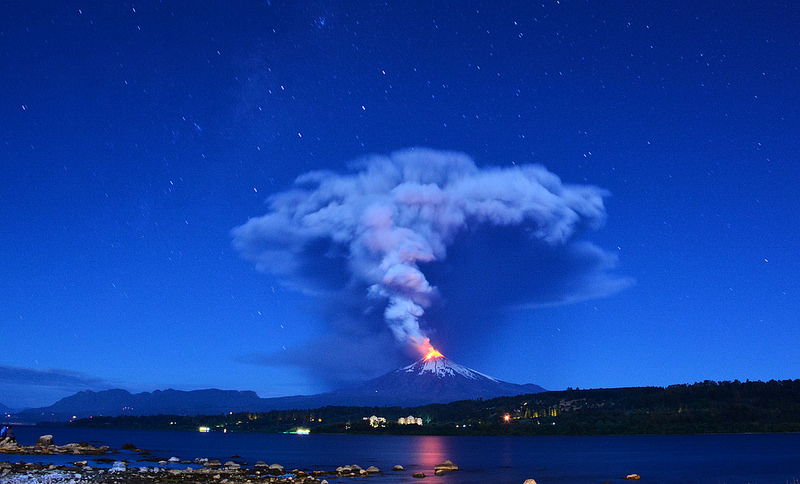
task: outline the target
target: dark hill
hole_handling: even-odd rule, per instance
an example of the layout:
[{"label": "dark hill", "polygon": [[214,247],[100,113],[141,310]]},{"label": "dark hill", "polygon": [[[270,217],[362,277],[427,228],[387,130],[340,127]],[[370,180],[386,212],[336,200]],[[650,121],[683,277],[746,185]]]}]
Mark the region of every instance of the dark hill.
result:
[{"label": "dark hill", "polygon": [[255,392],[210,389],[190,391],[168,390],[132,394],[125,390],[114,389],[98,392],[84,391],[62,399],[48,407],[29,409],[16,415],[27,420],[40,421],[66,421],[75,417],[79,418],[98,415],[112,416],[123,415],[145,415],[166,414],[183,415],[216,414],[251,410],[259,407],[262,401]]}]

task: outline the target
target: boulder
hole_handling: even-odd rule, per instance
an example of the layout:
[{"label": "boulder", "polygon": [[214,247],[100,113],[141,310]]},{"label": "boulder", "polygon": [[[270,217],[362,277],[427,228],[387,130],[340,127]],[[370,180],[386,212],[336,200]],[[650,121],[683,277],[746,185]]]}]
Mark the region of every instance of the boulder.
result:
[{"label": "boulder", "polygon": [[413,474],[412,477],[417,478],[424,478],[427,476],[422,472],[417,472]]},{"label": "boulder", "polygon": [[374,474],[382,472],[380,470],[380,469],[375,466],[371,466],[367,468],[366,471],[369,474]]},{"label": "boulder", "polygon": [[641,479],[640,475],[636,474],[630,474],[625,477],[626,480],[639,480]]},{"label": "boulder", "polygon": [[0,449],[7,451],[15,451],[20,447],[16,440],[8,438],[3,438],[0,442]]},{"label": "boulder", "polygon": [[391,469],[394,471],[404,471],[404,469],[402,465],[396,465]]},{"label": "boulder", "polygon": [[214,459],[215,460],[210,460],[202,463],[203,467],[216,468],[221,467],[222,463],[218,460]]},{"label": "boulder", "polygon": [[277,464],[272,464],[269,466],[269,470],[272,472],[277,472],[282,473],[284,472],[284,468],[282,465],[275,463]]},{"label": "boulder", "polygon": [[179,463],[180,461],[181,460],[177,457],[173,456],[168,459],[168,462],[173,463]]},{"label": "boulder", "polygon": [[434,470],[440,470],[444,472],[453,472],[459,470],[458,466],[455,465],[452,461],[448,460],[447,460],[442,463],[434,467]]},{"label": "boulder", "polygon": [[533,479],[526,479],[523,484],[537,484],[535,480]]},{"label": "boulder", "polygon": [[46,447],[53,446],[54,444],[53,440],[53,436],[49,434],[45,435],[40,436],[35,445],[37,447]]}]

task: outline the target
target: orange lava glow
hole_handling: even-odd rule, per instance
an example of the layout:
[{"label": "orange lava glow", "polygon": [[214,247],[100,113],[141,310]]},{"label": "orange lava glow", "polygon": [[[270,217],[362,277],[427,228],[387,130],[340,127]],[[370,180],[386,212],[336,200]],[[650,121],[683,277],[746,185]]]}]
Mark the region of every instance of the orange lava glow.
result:
[{"label": "orange lava glow", "polygon": [[431,346],[428,352],[424,358],[425,361],[427,361],[434,358],[441,358],[443,357],[442,353],[441,353]]},{"label": "orange lava glow", "polygon": [[443,354],[434,348],[431,344],[429,339],[425,339],[424,341],[415,345],[417,349],[423,356],[423,360],[426,361],[437,358],[443,358]]}]

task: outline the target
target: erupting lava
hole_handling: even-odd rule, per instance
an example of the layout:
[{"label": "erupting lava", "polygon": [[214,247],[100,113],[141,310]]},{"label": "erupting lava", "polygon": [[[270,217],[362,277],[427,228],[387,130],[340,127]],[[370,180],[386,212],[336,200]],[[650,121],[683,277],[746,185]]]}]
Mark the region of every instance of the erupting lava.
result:
[{"label": "erupting lava", "polygon": [[436,358],[442,358],[443,354],[434,348],[432,346],[424,358],[425,362],[426,361]]},{"label": "erupting lava", "polygon": [[431,345],[429,340],[427,338],[423,344],[418,345],[418,349],[424,354],[423,361],[427,361],[438,358],[443,358],[443,354],[437,350]]}]

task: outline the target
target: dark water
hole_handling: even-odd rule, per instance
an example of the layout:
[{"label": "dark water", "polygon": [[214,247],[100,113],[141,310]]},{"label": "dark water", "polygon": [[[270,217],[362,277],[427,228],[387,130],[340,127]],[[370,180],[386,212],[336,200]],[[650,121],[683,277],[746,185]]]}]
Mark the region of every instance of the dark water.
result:
[{"label": "dark water", "polygon": [[[376,465],[386,473],[379,482],[426,482],[411,478],[411,472],[421,470],[430,475],[434,465],[448,459],[458,464],[462,471],[434,479],[438,483],[521,483],[527,478],[535,478],[538,484],[625,482],[621,478],[630,473],[640,474],[642,483],[784,483],[800,484],[800,434],[765,434],[653,436],[555,437],[467,437],[330,435],[237,434],[26,427],[16,427],[16,435],[21,444],[31,444],[42,434],[53,433],[56,444],[85,441],[96,442],[119,449],[124,443],[130,442],[141,448],[156,450],[155,455],[166,458],[173,456],[189,460],[199,457],[217,458],[224,462],[236,455],[251,465],[260,460],[284,465],[287,469],[330,470],[343,464]],[[49,458],[30,456],[23,460],[40,462],[74,461],[75,457],[56,456]],[[112,457],[134,462],[139,454],[122,453]],[[394,464],[404,465],[406,472],[393,474],[390,470]],[[0,460],[22,460],[20,456],[0,456]]]}]

